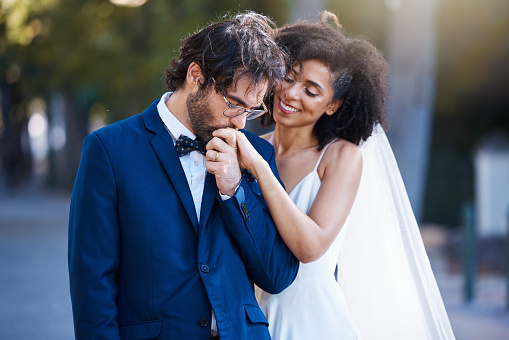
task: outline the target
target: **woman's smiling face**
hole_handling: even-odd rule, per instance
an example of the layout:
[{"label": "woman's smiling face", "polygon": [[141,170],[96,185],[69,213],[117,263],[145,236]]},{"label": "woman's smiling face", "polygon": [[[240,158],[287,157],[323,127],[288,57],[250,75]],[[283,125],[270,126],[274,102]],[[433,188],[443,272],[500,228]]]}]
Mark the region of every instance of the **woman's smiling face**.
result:
[{"label": "woman's smiling face", "polygon": [[283,80],[276,92],[274,98],[273,116],[276,123],[286,126],[304,126],[309,125],[313,126],[324,113],[331,115],[336,111],[340,103],[338,100],[333,100],[333,89],[331,85],[331,73],[328,67],[318,60],[313,59],[302,62],[302,67],[297,61],[292,67]]}]

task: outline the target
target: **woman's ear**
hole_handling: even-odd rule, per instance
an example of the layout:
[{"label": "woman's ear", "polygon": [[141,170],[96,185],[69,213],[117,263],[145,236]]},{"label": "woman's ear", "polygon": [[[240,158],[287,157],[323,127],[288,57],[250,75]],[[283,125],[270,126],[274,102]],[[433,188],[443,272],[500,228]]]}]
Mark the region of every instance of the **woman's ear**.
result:
[{"label": "woman's ear", "polygon": [[192,89],[197,88],[204,83],[204,79],[203,74],[201,68],[197,63],[193,62],[189,65],[187,72],[186,81],[188,84]]},{"label": "woman's ear", "polygon": [[341,106],[344,100],[343,98],[339,100],[335,100],[330,103],[325,113],[325,114],[329,115],[329,116],[334,114]]}]

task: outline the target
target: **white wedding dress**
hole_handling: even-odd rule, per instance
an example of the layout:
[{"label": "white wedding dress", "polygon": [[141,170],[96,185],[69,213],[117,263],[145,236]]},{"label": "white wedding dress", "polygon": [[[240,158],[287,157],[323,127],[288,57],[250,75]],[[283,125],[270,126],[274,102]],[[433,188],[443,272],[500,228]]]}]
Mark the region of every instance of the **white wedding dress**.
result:
[{"label": "white wedding dress", "polygon": [[[349,222],[348,218],[335,240],[325,254],[318,260],[311,263],[301,264],[296,278],[292,285],[279,294],[272,295],[262,291],[259,295],[259,305],[269,321],[269,331],[273,340],[309,340],[318,339],[322,340],[335,339],[348,340],[361,338],[348,311],[347,304],[343,293],[335,278],[335,271],[344,238]],[[315,168],[299,182],[289,195],[293,201],[303,212],[308,213],[320,187],[321,183],[317,170],[323,155],[329,144],[323,149]]]},{"label": "white wedding dress", "polygon": [[[280,294],[271,295],[261,291],[257,292],[259,303],[269,322],[269,329],[273,340],[327,340],[331,339],[394,340],[451,340],[455,339],[406,191],[391,147],[381,126],[376,125],[371,137],[359,145],[363,160],[362,176],[355,200],[347,220],[333,243],[323,257],[313,263],[302,264],[294,283]],[[308,213],[322,183],[316,170],[328,145],[322,152],[314,169],[290,192],[290,197],[301,210]],[[334,280],[336,267],[338,280]]]}]

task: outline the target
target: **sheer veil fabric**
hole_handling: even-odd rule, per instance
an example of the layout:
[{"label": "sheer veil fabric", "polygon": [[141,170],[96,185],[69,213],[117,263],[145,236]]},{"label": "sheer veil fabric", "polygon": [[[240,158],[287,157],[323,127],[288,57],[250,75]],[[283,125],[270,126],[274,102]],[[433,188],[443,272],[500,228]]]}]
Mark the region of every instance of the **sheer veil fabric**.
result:
[{"label": "sheer veil fabric", "polygon": [[343,290],[352,316],[364,340],[382,339],[413,340],[428,339],[437,340],[454,339],[454,335],[432,270],[422,240],[398,167],[388,140],[381,126],[377,125],[372,136],[360,146],[363,157],[363,171],[359,188],[351,213],[351,218],[338,262],[338,282]]}]

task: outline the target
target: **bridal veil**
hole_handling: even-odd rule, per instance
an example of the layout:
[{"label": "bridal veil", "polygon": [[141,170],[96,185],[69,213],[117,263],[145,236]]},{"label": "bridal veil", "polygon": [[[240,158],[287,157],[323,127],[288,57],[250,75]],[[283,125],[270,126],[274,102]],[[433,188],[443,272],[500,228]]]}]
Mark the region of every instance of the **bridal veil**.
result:
[{"label": "bridal veil", "polygon": [[422,339],[437,340],[455,339],[423,242],[394,155],[382,127],[377,124],[371,137],[360,145],[363,158],[363,171],[356,199],[352,208],[350,224],[346,234],[338,265],[338,281],[346,297],[349,309],[364,340],[418,340]]}]

